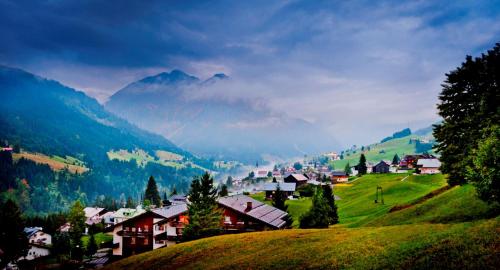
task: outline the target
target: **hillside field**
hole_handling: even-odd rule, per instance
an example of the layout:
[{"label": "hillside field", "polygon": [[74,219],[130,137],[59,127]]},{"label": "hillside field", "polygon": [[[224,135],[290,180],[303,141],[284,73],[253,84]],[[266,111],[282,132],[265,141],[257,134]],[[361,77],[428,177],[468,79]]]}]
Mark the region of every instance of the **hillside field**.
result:
[{"label": "hillside field", "polygon": [[67,156],[65,158],[58,156],[49,156],[39,153],[21,152],[23,153],[13,153],[13,159],[16,161],[22,158],[28,159],[40,164],[46,164],[54,171],[60,171],[66,169],[72,173],[82,173],[88,171],[83,162],[73,157]]},{"label": "hillside field", "polygon": [[[393,268],[416,269],[454,269],[461,268],[465,265],[471,269],[495,269],[500,263],[500,226],[499,209],[480,201],[476,196],[473,186],[469,185],[447,189],[445,178],[441,175],[409,175],[393,174],[379,175],[373,174],[364,176],[353,183],[339,185],[334,188],[335,194],[341,198],[337,203],[341,223],[326,229],[297,229],[261,232],[219,236],[180,244],[172,247],[156,250],[124,259],[106,267],[106,269],[225,269],[241,268],[246,269],[337,269],[341,268],[358,269],[382,269]],[[302,213],[310,207],[311,201],[307,198],[288,202],[290,211],[296,222]],[[382,186],[384,193],[384,205],[374,202],[376,185]],[[264,200],[263,193],[253,195],[255,199]],[[404,206],[403,210],[391,211],[395,206]]]},{"label": "hillside field", "polygon": [[386,160],[391,161],[396,153],[401,159],[404,155],[411,154],[416,154],[416,146],[415,142],[409,143],[411,139],[420,139],[427,138],[431,135],[421,136],[413,134],[405,137],[390,140],[383,143],[377,143],[369,145],[370,149],[369,151],[365,149],[366,150],[362,152],[360,148],[354,151],[351,150],[344,154],[344,159],[338,160],[330,161],[330,164],[337,170],[343,170],[348,162],[352,166],[358,164],[361,153],[365,154],[367,161],[375,164],[382,160]]}]

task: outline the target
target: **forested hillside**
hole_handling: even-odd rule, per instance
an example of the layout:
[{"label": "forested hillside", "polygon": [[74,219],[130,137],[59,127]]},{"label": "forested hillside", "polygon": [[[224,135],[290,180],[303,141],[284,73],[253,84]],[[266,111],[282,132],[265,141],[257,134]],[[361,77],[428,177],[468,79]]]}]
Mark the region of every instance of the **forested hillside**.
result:
[{"label": "forested hillside", "polygon": [[[171,189],[175,186],[180,191],[186,190],[192,177],[212,167],[210,162],[196,157],[162,137],[142,130],[108,112],[95,100],[76,90],[66,87],[55,81],[47,80],[21,70],[0,66],[0,90],[3,100],[0,104],[0,139],[2,146],[15,146],[17,151],[36,153],[42,153],[48,157],[70,157],[74,160],[79,160],[88,171],[81,171],[74,175],[67,170],[51,171],[48,166],[24,159],[13,160],[10,153],[3,153],[2,163],[1,188],[2,196],[14,197],[17,201],[24,200],[21,204],[24,211],[42,212],[66,209],[68,202],[78,198],[85,202],[93,201],[98,195],[110,196],[118,200],[119,197],[130,196],[137,201],[149,176],[155,176],[162,190]],[[167,152],[183,158],[177,162],[185,166],[172,166],[168,163],[156,163],[138,164],[134,159],[121,161],[109,158],[107,152],[121,149],[129,151],[139,150],[155,156],[158,151]],[[33,157],[25,153],[23,157]]]}]

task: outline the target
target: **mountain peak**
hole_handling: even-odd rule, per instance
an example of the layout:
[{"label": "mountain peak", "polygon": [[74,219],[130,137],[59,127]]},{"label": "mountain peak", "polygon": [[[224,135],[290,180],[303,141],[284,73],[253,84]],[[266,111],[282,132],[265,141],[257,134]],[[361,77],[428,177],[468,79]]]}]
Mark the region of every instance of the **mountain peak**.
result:
[{"label": "mountain peak", "polygon": [[167,84],[174,84],[182,82],[190,83],[195,82],[200,80],[197,77],[189,75],[181,70],[177,69],[175,69],[170,72],[163,72],[156,75],[147,77],[141,80],[140,81],[140,82],[153,84],[154,83]]}]

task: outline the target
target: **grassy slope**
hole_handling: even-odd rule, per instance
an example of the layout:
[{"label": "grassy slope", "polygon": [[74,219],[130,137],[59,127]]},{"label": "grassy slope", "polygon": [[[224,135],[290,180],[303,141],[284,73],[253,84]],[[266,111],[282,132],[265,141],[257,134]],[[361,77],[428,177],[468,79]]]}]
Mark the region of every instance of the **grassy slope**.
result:
[{"label": "grassy slope", "polygon": [[[354,182],[352,186],[342,185],[334,188],[334,193],[342,199],[337,202],[339,212],[339,216],[341,223],[353,227],[361,226],[375,218],[379,217],[388,213],[391,208],[396,205],[409,203],[442,186],[446,185],[446,181],[442,175],[411,175],[403,181],[400,181],[408,175],[400,174],[387,174],[381,175],[373,174],[369,174]],[[380,203],[374,204],[377,185],[383,187],[384,201],[384,206]]]},{"label": "grassy slope", "polygon": [[[338,203],[341,224],[322,230],[286,230],[221,236],[180,244],[170,248],[161,249],[128,258],[108,266],[108,269],[230,269],[234,268],[261,269],[282,268],[286,269],[309,268],[335,269],[339,268],[368,269],[404,268],[423,269],[461,268],[465,265],[471,269],[495,269],[500,262],[500,218],[476,220],[494,216],[499,214],[476,198],[472,186],[456,187],[404,210],[389,213],[389,209],[396,205],[412,203],[428,193],[445,185],[445,181],[442,175],[426,176],[411,176],[404,181],[400,181],[405,175],[388,174],[386,175],[367,175],[349,185],[338,185],[334,192],[342,198]],[[375,204],[373,200],[376,185],[381,185],[384,189],[385,205]],[[475,220],[471,222],[462,221]]]},{"label": "grassy slope", "polygon": [[376,227],[350,229],[339,227],[322,230],[289,230],[221,236],[181,244],[168,248],[156,250],[119,261],[107,267],[107,269],[253,269],[304,269],[311,268],[336,269],[340,268],[361,269],[384,269],[393,268],[434,269],[451,268],[458,269],[466,265],[470,268],[481,269],[489,268],[494,269],[500,262],[500,257],[495,255],[500,244],[499,233],[500,221],[496,219],[473,223],[421,225],[411,225]]},{"label": "grassy slope", "polygon": [[[415,135],[410,135],[405,137],[391,140],[383,143],[378,143],[370,145],[370,151],[363,151],[368,161],[373,163],[377,163],[381,160],[387,160],[391,161],[396,153],[400,158],[407,154],[414,154],[416,150],[415,143],[409,144],[409,140],[412,138],[422,138],[421,136]],[[344,169],[345,165],[349,162],[351,166],[358,164],[361,153],[360,148],[354,153],[350,152],[349,156],[345,155],[343,160],[336,160],[331,162],[335,169]],[[381,149],[385,151],[385,153],[380,153]]]},{"label": "grassy slope", "polygon": [[[94,236],[95,241],[98,246],[99,248],[103,242],[104,243],[112,241],[113,237],[114,236],[104,233],[100,232],[102,233],[96,233]],[[88,235],[84,235],[86,236],[82,236],[81,241],[82,239],[82,245],[85,247],[87,247],[90,236]]]},{"label": "grassy slope", "polygon": [[66,168],[72,173],[76,173],[76,172],[80,173],[88,171],[88,168],[85,167],[81,161],[75,158],[67,156],[68,157],[64,158],[57,156],[53,156],[51,157],[43,154],[37,153],[22,152],[18,154],[16,153],[13,154],[13,159],[18,160],[21,158],[25,158],[41,164],[47,164],[52,170],[57,171],[62,170]]}]

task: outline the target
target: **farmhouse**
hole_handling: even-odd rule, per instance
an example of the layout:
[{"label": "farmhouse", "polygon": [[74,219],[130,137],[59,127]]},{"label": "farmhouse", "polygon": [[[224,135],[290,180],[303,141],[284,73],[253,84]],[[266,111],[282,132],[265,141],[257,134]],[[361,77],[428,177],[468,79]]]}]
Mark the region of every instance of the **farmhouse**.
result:
[{"label": "farmhouse", "polygon": [[118,256],[129,256],[173,244],[177,241],[187,220],[183,215],[187,210],[187,204],[177,204],[144,212],[115,225],[113,229],[113,255]]},{"label": "farmhouse", "polygon": [[343,183],[348,182],[348,175],[344,172],[346,171],[333,171],[331,175],[332,181],[332,183]]},{"label": "farmhouse", "polygon": [[441,164],[440,161],[436,158],[432,158],[434,159],[419,159],[417,162],[417,166],[419,170],[420,174],[435,174],[440,173],[439,166],[440,168]]},{"label": "farmhouse", "polygon": [[284,182],[289,183],[295,183],[296,185],[296,187],[298,187],[302,185],[307,184],[308,178],[305,176],[301,174],[290,174],[290,175],[284,178]]},{"label": "farmhouse", "polygon": [[289,214],[272,206],[263,203],[244,195],[234,195],[232,196],[223,197],[218,200],[219,205],[224,211],[224,219],[223,221],[225,232],[238,232],[259,231],[269,229],[277,229],[284,228],[286,224],[284,218]]},{"label": "farmhouse", "polygon": [[49,246],[52,245],[52,239],[51,235],[43,232],[41,227],[27,227],[23,229],[28,239],[29,247],[26,256],[20,258],[20,260],[32,260],[41,257],[50,255],[50,251]]},{"label": "farmhouse", "polygon": [[264,190],[266,193],[266,199],[271,200],[276,192],[278,185],[282,193],[285,193],[287,197],[292,195],[295,190],[296,184],[294,183],[275,183],[271,182],[273,183],[265,183],[264,186]]},{"label": "farmhouse", "polygon": [[399,167],[403,168],[407,168],[411,169],[414,168],[417,161],[417,160],[422,159],[433,159],[437,158],[433,155],[427,154],[417,154],[413,155],[405,155],[401,160],[399,164]]},{"label": "farmhouse", "polygon": [[377,164],[372,167],[372,172],[375,173],[389,173],[390,169],[390,163],[387,162],[382,160]]}]

